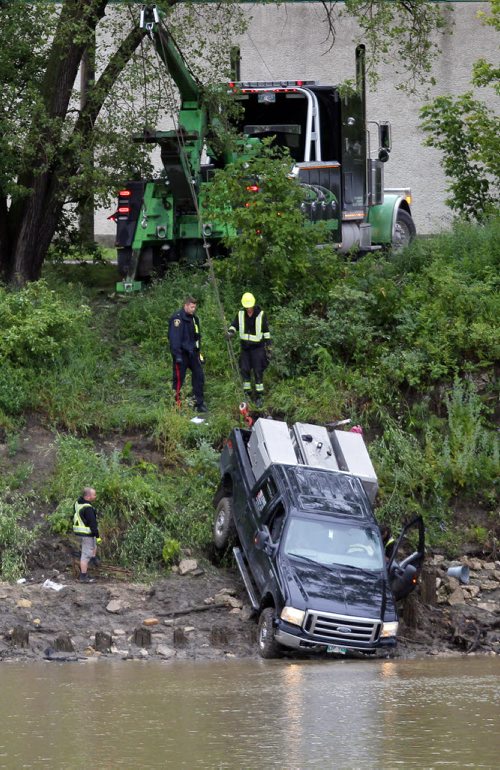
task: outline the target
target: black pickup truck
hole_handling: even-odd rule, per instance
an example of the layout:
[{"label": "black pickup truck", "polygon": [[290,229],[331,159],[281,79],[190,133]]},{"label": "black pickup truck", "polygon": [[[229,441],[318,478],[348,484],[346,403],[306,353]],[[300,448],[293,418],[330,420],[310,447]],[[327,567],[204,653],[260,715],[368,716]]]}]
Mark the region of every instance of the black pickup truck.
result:
[{"label": "black pickup truck", "polygon": [[[220,554],[232,546],[252,607],[258,617],[258,644],[260,655],[265,658],[277,657],[286,648],[305,652],[310,651],[342,654],[354,650],[372,653],[379,649],[395,646],[398,624],[396,601],[408,595],[415,587],[424,556],[424,526],[420,516],[406,526],[395,545],[391,559],[387,561],[378,525],[361,479],[345,470],[310,466],[284,453],[288,462],[274,462],[268,455],[263,467],[252,461],[252,430],[233,429],[221,455],[221,481],[215,496],[214,545]],[[404,546],[408,553],[408,531],[416,528],[418,545],[402,561],[396,561]]]}]

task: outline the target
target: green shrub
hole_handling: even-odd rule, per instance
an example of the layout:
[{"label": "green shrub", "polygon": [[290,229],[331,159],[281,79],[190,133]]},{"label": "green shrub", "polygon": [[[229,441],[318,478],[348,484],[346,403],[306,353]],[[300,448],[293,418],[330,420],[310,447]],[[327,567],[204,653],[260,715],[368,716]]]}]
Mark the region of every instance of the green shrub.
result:
[{"label": "green shrub", "polygon": [[160,527],[145,518],[139,518],[126,530],[120,549],[120,562],[138,572],[149,571],[158,567],[162,559],[165,537]]},{"label": "green shrub", "polygon": [[76,306],[65,301],[42,281],[27,284],[24,288],[14,291],[0,287],[0,325],[2,329],[0,340],[0,358],[22,367],[45,369],[64,355],[67,351],[71,340],[78,335],[82,322],[91,313],[87,305]]},{"label": "green shrub", "polygon": [[162,552],[162,559],[166,566],[171,566],[177,562],[180,556],[181,548],[179,541],[175,539],[171,538],[167,538],[164,542]]},{"label": "green shrub", "polygon": [[22,518],[29,512],[28,503],[24,498],[9,495],[10,503],[0,499],[0,578],[10,581],[22,576],[26,568],[26,556],[30,547],[35,541],[39,530],[35,528],[30,530],[21,523]]},{"label": "green shrub", "polygon": [[442,466],[445,478],[450,488],[457,487],[464,489],[470,495],[478,493],[483,496],[494,489],[500,471],[498,437],[493,430],[488,430],[484,423],[484,409],[473,383],[455,380],[452,391],[444,397],[447,413],[448,433],[444,440]]}]

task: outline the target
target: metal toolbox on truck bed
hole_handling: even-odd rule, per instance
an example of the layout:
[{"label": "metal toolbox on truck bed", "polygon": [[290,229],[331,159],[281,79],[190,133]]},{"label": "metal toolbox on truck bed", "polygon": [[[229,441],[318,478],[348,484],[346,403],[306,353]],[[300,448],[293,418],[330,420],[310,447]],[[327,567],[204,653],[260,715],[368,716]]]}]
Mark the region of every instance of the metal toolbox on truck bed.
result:
[{"label": "metal toolbox on truck bed", "polygon": [[371,503],[374,503],[378,490],[378,480],[362,435],[358,432],[335,430],[329,432],[330,441],[337,461],[339,470],[347,472],[360,478],[366,493]]},{"label": "metal toolbox on truck bed", "polygon": [[327,429],[322,426],[297,422],[293,426],[291,430],[292,441],[295,447],[296,452],[300,462],[313,467],[318,467],[336,471],[340,469],[334,453]]},{"label": "metal toolbox on truck bed", "polygon": [[288,426],[285,422],[262,418],[258,418],[254,424],[248,444],[248,454],[256,479],[260,478],[268,467],[274,463],[280,464],[297,465],[297,459]]}]

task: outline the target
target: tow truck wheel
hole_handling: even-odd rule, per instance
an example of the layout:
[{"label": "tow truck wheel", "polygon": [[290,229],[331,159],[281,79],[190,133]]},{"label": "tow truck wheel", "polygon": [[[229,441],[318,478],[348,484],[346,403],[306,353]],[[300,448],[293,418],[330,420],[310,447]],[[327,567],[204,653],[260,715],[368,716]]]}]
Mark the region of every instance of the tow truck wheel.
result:
[{"label": "tow truck wheel", "polygon": [[281,651],[281,647],[275,639],[275,628],[274,624],[275,616],[275,611],[273,607],[267,607],[262,612],[259,618],[258,627],[258,642],[259,652],[262,658],[269,659],[280,657]]},{"label": "tow truck wheel", "polygon": [[416,227],[410,214],[402,208],[398,209],[392,243],[392,248],[394,251],[406,248],[416,235]]},{"label": "tow truck wheel", "polygon": [[220,552],[225,550],[233,544],[236,534],[233,517],[233,513],[232,498],[228,497],[223,497],[218,504],[216,509],[216,513],[213,530],[213,536],[215,548]]}]

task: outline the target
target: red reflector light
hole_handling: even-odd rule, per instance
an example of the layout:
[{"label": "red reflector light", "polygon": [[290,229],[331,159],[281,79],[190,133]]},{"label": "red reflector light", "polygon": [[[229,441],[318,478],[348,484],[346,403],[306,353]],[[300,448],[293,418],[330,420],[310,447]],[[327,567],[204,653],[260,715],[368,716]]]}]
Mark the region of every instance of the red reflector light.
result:
[{"label": "red reflector light", "polygon": [[260,191],[260,187],[257,185],[250,185],[246,187],[246,190],[249,192],[258,192]]},{"label": "red reflector light", "polygon": [[300,87],[301,86],[303,85],[303,81],[302,80],[299,80],[295,81],[295,84]]},{"label": "red reflector light", "polygon": [[119,197],[130,197],[131,195],[131,191],[127,189],[123,190],[120,190],[118,194]]},{"label": "red reflector light", "polygon": [[118,209],[118,213],[123,214],[129,214],[130,212],[130,207],[128,206],[120,206]]}]

